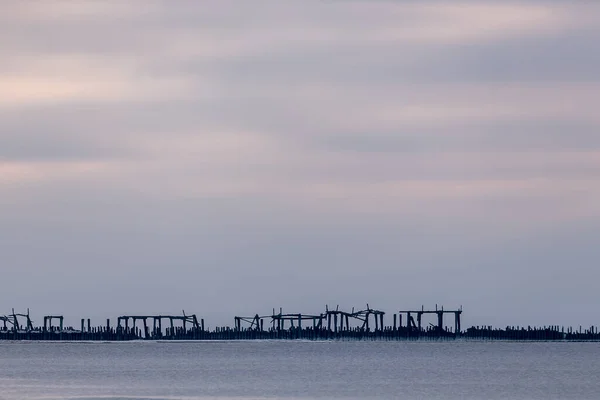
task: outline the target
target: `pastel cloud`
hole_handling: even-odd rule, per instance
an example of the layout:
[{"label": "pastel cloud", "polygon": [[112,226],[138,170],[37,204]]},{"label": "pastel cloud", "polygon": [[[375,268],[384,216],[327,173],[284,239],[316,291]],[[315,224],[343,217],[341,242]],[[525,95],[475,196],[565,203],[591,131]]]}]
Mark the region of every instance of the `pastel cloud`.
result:
[{"label": "pastel cloud", "polygon": [[[68,270],[78,284],[90,273],[105,290],[132,289],[126,278],[146,271],[150,287],[159,291],[176,285],[175,278],[162,275],[157,264],[175,261],[174,273],[204,278],[213,287],[204,294],[177,297],[182,301],[210,301],[210,294],[228,285],[222,271],[238,280],[267,279],[275,288],[294,278],[302,282],[318,272],[323,280],[312,297],[327,296],[327,286],[345,272],[350,293],[338,291],[339,300],[355,301],[353,296],[370,296],[362,283],[377,284],[382,276],[396,281],[406,274],[422,280],[433,270],[468,291],[459,303],[486,304],[486,295],[456,278],[465,271],[463,254],[472,254],[482,268],[469,271],[475,286],[498,275],[495,265],[515,261],[499,250],[523,254],[514,237],[539,245],[532,257],[559,276],[561,266],[545,259],[544,245],[553,240],[566,242],[564,251],[589,255],[578,271],[592,283],[591,263],[596,254],[583,243],[597,230],[600,163],[599,117],[600,11],[595,4],[529,1],[408,3],[398,2],[220,2],[211,7],[182,1],[177,8],[164,1],[145,1],[143,10],[133,2],[64,2],[32,8],[14,2],[0,16],[0,190],[0,220],[7,226],[2,249],[14,263],[9,275],[18,278],[44,260],[60,275]],[[439,285],[425,294],[411,289],[399,297],[391,284],[374,298],[391,307],[397,301],[458,301],[455,293]],[[302,296],[274,290],[285,302],[304,307]],[[77,267],[84,262],[97,265],[114,261],[104,275],[92,268]],[[0,300],[30,301],[17,293],[1,292]],[[507,276],[524,267],[519,259],[507,268]],[[269,303],[269,297],[256,296],[257,306]],[[226,315],[237,303],[223,304]],[[291,258],[295,268],[280,266]],[[525,289],[516,283],[512,287],[523,295]],[[69,252],[59,237],[69,238]],[[110,282],[109,276],[120,277],[121,283]],[[368,262],[373,276],[363,273]],[[584,301],[574,293],[573,304]],[[575,278],[563,277],[572,286]]]}]

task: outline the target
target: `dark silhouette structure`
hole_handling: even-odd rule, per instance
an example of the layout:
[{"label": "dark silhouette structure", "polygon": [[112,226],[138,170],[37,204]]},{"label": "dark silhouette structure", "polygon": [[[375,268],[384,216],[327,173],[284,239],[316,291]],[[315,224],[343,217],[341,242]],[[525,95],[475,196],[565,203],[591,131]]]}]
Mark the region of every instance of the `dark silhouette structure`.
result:
[{"label": "dark silhouette structure", "polygon": [[[476,326],[461,331],[462,308],[448,311],[441,307],[429,310],[425,308],[399,311],[393,314],[393,324],[387,327],[384,320],[385,312],[372,308],[367,304],[366,309],[346,311],[337,306],[334,310],[325,305],[325,311],[317,314],[285,313],[281,307],[277,313],[274,308],[271,315],[262,316],[258,313],[251,317],[234,316],[234,327],[205,328],[204,319],[199,319],[195,314],[167,315],[128,315],[118,316],[116,327],[111,327],[111,322],[108,318],[105,325],[92,327],[90,319],[81,319],[81,326],[79,330],[64,326],[64,318],[61,314],[44,316],[43,326],[35,327],[28,313],[15,313],[14,308],[11,314],[0,317],[0,340],[128,341],[133,340],[252,340],[259,339],[350,340],[509,340],[600,341],[600,335],[597,327],[575,329],[556,326],[532,327],[507,327],[503,329],[486,326]],[[453,327],[444,325],[444,316],[453,316]],[[435,322],[424,327],[425,316],[433,317]],[[58,321],[58,326],[54,326],[53,321]]]},{"label": "dark silhouette structure", "polygon": [[[462,305],[458,310],[444,311],[442,306],[440,310],[436,304],[435,310],[425,310],[423,306],[421,310],[415,311],[399,311],[400,319],[400,326],[402,326],[402,316],[406,314],[407,329],[417,332],[422,332],[422,321],[423,315],[429,314],[433,314],[437,316],[437,325],[433,325],[440,334],[444,332],[444,314],[454,314],[454,331],[457,336],[461,331],[461,323]],[[413,315],[417,315],[417,321],[416,324]]]},{"label": "dark silhouette structure", "polygon": [[[184,310],[181,315],[162,315],[122,316],[118,317],[117,331],[121,333],[126,332],[131,332],[140,337],[146,339],[159,339],[163,337],[162,320],[169,320],[170,325],[166,328],[166,332],[165,336],[172,337],[187,331],[187,324],[191,324],[191,329],[197,331],[204,330],[204,319],[199,323],[196,314],[186,316]],[[143,332],[140,332],[136,325],[138,320],[143,321]],[[153,328],[150,333],[147,322],[149,319],[153,321]],[[181,320],[182,327],[175,327],[174,323]],[[132,323],[130,327],[129,323],[130,319]]]}]

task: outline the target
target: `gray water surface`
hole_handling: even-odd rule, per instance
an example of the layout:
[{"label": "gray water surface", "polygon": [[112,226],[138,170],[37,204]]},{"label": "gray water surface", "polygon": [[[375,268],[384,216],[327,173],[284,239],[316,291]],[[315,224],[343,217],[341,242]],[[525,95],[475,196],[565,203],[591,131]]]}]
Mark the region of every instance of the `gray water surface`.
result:
[{"label": "gray water surface", "polygon": [[69,343],[0,343],[0,400],[52,399],[344,399],[600,399],[600,343],[440,342],[326,342],[256,341],[252,342],[191,342]]}]

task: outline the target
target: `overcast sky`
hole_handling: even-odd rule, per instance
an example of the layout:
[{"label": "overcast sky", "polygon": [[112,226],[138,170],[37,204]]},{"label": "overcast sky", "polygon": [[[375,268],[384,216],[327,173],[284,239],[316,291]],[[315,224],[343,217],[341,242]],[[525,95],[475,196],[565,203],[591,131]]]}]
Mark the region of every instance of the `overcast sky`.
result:
[{"label": "overcast sky", "polygon": [[600,324],[598,305],[600,267],[600,5],[592,1],[305,1],[13,1],[3,1],[0,19],[0,314],[30,307],[36,324],[47,314],[64,314],[74,326],[82,316],[100,324],[104,318],[130,313],[197,313],[209,326],[232,324],[234,315],[268,314],[274,306],[289,312],[319,313],[327,304],[344,308],[371,306],[388,312],[422,306],[464,307],[465,325],[506,324]]}]

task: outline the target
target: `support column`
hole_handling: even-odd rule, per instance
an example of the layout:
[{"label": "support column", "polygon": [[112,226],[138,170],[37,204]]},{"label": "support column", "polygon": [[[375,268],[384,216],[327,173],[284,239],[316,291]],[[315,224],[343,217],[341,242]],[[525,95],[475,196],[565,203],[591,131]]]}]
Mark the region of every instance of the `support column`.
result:
[{"label": "support column", "polygon": [[147,318],[143,318],[144,332],[144,338],[147,339],[148,339],[149,335],[147,323]]},{"label": "support column", "polygon": [[459,312],[455,312],[455,331],[458,335],[461,331],[461,323],[460,319],[461,313]]}]

